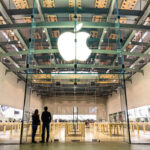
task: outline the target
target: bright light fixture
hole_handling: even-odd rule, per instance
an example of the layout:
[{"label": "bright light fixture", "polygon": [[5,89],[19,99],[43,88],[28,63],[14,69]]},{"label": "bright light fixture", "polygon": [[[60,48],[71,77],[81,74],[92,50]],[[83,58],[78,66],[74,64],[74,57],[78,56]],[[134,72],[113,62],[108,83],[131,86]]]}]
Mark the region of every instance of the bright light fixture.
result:
[{"label": "bright light fixture", "polygon": [[[91,50],[88,47],[86,43],[87,39],[90,35],[89,33],[84,32],[80,32],[76,33],[77,35],[76,34],[77,41],[76,46],[75,48],[75,33],[70,32],[66,32],[62,34],[61,34],[58,40],[58,48],[61,55],[64,59],[64,60],[69,61],[74,60],[76,55],[76,59],[81,61],[85,61],[89,56],[91,54]],[[79,29],[79,31],[81,27],[80,25]]]},{"label": "bright light fixture", "polygon": [[83,23],[79,23],[81,24],[77,24],[76,29],[75,31],[74,29],[74,33],[76,30],[76,32],[80,31],[83,26]]}]

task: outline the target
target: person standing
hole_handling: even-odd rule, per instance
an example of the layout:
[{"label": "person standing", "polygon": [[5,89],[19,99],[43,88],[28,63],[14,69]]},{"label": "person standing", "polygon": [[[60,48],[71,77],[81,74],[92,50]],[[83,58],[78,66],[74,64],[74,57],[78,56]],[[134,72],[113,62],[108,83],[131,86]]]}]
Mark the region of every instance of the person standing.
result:
[{"label": "person standing", "polygon": [[33,115],[32,116],[32,143],[36,143],[35,138],[36,133],[38,125],[40,124],[39,116],[38,111],[38,109],[35,109],[35,111]]},{"label": "person standing", "polygon": [[44,143],[45,141],[45,128],[47,131],[47,135],[46,142],[50,141],[49,140],[49,125],[51,121],[52,117],[51,118],[51,114],[52,113],[48,112],[48,107],[44,107],[44,112],[42,114],[41,119],[43,123],[42,128],[42,141],[40,142]]}]

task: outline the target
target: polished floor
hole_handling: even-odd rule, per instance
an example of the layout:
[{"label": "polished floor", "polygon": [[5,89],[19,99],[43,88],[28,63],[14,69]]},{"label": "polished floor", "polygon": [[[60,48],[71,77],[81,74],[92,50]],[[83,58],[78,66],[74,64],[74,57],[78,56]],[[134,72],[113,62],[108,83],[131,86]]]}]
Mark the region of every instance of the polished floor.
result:
[{"label": "polished floor", "polygon": [[[104,134],[100,132],[97,132],[97,130],[93,128],[86,128],[85,131],[85,138],[77,137],[73,137],[65,138],[65,128],[63,127],[59,128],[55,128],[51,133],[50,131],[50,141],[54,141],[55,139],[60,140],[58,141],[62,143],[67,142],[71,142],[73,140],[80,140],[82,142],[92,142],[93,138],[94,139],[98,141],[105,142],[116,142],[114,141],[120,142],[124,141],[123,138],[124,140],[123,136],[115,136],[110,137],[109,134]],[[5,143],[3,144],[12,143],[19,143],[20,137],[20,131],[18,132],[13,131],[11,135],[9,130],[5,132],[6,133],[0,132],[0,143]],[[131,142],[134,143],[150,143],[150,132],[148,131],[145,132],[145,133],[141,130],[139,133],[139,135],[137,135],[137,131],[136,130],[133,132],[131,132]],[[31,141],[31,132],[27,137],[27,142],[30,143]],[[41,139],[41,136],[38,134],[37,133],[36,140],[38,143]]]},{"label": "polished floor", "polygon": [[40,144],[34,144],[18,145],[0,145],[0,150],[32,150],[78,150],[76,149],[83,150],[150,150],[150,145],[131,145],[124,143],[111,143],[105,142],[107,143],[56,143]]}]

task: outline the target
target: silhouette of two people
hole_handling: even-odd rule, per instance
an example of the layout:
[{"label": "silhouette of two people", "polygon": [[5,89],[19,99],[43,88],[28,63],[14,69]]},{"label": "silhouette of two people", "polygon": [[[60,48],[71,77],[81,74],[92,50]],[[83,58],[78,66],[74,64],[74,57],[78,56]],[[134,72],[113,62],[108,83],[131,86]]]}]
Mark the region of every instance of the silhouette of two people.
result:
[{"label": "silhouette of two people", "polygon": [[[48,107],[44,107],[44,113],[43,111],[41,116],[42,124],[42,139],[41,143],[44,143],[45,141],[45,129],[47,132],[46,142],[50,141],[49,140],[49,126],[52,119],[51,114],[52,113],[48,112]],[[35,138],[36,133],[38,125],[40,125],[39,113],[38,109],[37,108],[32,116],[32,143],[36,143]]]}]

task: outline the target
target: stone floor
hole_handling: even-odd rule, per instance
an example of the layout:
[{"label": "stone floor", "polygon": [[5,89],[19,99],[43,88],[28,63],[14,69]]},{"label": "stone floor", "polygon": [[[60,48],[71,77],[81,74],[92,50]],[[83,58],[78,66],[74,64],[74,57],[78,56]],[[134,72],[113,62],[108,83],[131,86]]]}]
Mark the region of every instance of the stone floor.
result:
[{"label": "stone floor", "polygon": [[57,143],[39,144],[34,144],[16,145],[0,145],[0,150],[32,150],[78,150],[76,149],[83,150],[150,150],[150,145],[130,145],[125,143],[117,142],[119,143],[113,142],[104,142],[100,143]]},{"label": "stone floor", "polygon": [[[82,139],[79,137],[74,137],[73,139],[76,140],[80,140],[82,142],[92,142],[93,139],[96,139],[97,141],[108,142],[117,141],[115,142],[120,142],[124,141],[123,138],[123,136],[114,136],[110,137],[109,134],[104,134],[100,132],[100,133],[95,131],[98,131],[95,129],[86,128],[85,131],[85,137],[86,138]],[[13,131],[11,135],[10,132],[11,131],[6,131],[6,133],[0,132],[0,143],[7,143],[11,144],[15,143],[19,143],[20,139],[20,135],[19,134],[20,132],[16,133],[18,132]],[[146,131],[145,133],[141,130],[139,133],[139,135],[137,135],[137,131],[135,129],[135,131],[131,133],[131,142],[134,143],[150,143],[150,131]],[[73,141],[71,137],[65,139],[65,128],[61,128],[59,129],[55,128],[57,129],[52,132],[51,131],[50,137],[51,137],[49,141],[54,141],[54,139],[58,139],[60,143],[67,142]],[[36,136],[36,140],[37,142],[41,141],[41,136]],[[31,133],[29,137],[28,135],[27,142],[30,143],[31,141]]]}]

